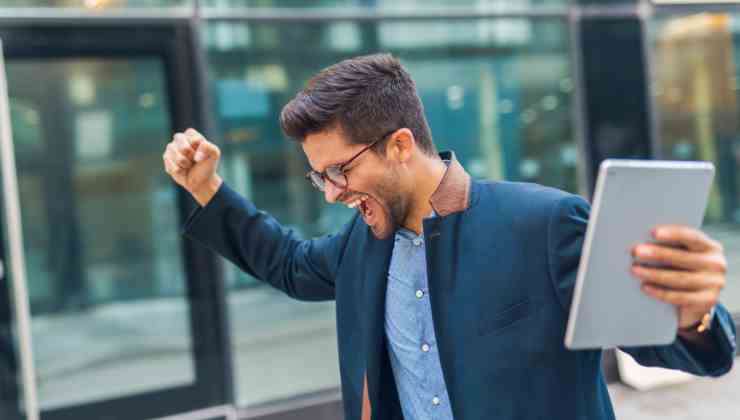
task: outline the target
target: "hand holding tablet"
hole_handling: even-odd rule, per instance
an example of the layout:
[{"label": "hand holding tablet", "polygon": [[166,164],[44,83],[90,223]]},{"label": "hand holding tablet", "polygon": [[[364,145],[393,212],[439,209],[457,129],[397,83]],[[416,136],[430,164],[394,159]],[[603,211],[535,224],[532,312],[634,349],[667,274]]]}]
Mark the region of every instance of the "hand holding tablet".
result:
[{"label": "hand holding tablet", "polygon": [[647,244],[635,246],[632,254],[637,258],[631,269],[632,275],[641,282],[643,292],[655,298],[678,306],[678,323],[679,331],[686,330],[696,327],[700,333],[703,328],[699,325],[717,302],[721,290],[725,284],[726,262],[721,244],[710,238],[698,229],[693,229],[683,226],[657,226],[652,233],[658,242],[654,245]]},{"label": "hand holding tablet", "polygon": [[690,331],[714,305],[724,284],[726,264],[721,245],[698,230],[704,214],[714,172],[713,164],[701,162],[627,161],[608,160],[601,165],[575,287],[565,341],[567,348],[576,349],[670,344],[679,330]]}]

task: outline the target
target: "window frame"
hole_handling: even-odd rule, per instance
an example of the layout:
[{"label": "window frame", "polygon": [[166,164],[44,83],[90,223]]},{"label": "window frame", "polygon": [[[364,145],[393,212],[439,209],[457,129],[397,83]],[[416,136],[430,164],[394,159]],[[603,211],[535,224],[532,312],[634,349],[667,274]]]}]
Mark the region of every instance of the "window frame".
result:
[{"label": "window frame", "polygon": [[[181,131],[190,126],[207,127],[202,80],[195,30],[190,19],[177,18],[110,21],[91,20],[79,21],[67,18],[55,21],[0,20],[0,38],[3,42],[6,63],[18,58],[130,58],[138,56],[157,57],[162,60],[167,91],[172,129]],[[194,365],[195,380],[193,384],[43,411],[43,419],[58,420],[105,417],[111,419],[151,418],[231,404],[233,400],[229,335],[226,327],[228,323],[220,265],[212,252],[193,242],[183,239],[180,241],[186,277],[186,298],[188,303],[191,349]],[[178,191],[179,226],[197,206],[185,191],[173,184]],[[0,283],[0,296],[3,306],[10,303],[5,281]],[[11,413],[11,420],[23,418],[20,412]],[[10,364],[16,363],[14,354],[9,354]],[[163,149],[169,139],[162,139]],[[0,244],[0,251],[5,251],[4,244]],[[205,283],[204,279],[214,279]]]}]

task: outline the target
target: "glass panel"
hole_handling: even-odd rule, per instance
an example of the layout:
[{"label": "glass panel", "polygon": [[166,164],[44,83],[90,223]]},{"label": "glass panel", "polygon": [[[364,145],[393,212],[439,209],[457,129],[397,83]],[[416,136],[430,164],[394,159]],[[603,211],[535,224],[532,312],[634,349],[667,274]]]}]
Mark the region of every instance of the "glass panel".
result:
[{"label": "glass panel", "polygon": [[180,254],[179,218],[175,189],[161,168],[161,153],[172,132],[163,63],[157,58],[130,59],[12,59],[7,63],[8,81],[17,165],[33,329],[34,351],[41,407],[45,410],[189,384],[195,381],[183,260]]},{"label": "glass panel", "polygon": [[98,9],[103,9],[127,7],[162,7],[185,6],[192,5],[195,0],[2,0],[0,7],[68,7]]},{"label": "glass panel", "polygon": [[510,10],[519,10],[529,7],[552,6],[559,6],[568,4],[571,0],[526,0],[513,2],[509,0],[201,0],[204,6],[219,8],[242,8],[246,7],[257,8],[268,8],[272,7],[281,8],[294,8],[349,7],[363,7],[417,11],[421,8],[425,9],[437,7],[449,8],[456,7],[474,8],[484,10],[496,9],[501,11]]},{"label": "glass panel", "polygon": [[[223,157],[222,174],[232,186],[306,238],[338,229],[353,213],[344,206],[328,206],[303,178],[308,165],[299,146],[283,139],[277,120],[281,109],[315,72],[344,58],[379,51],[390,51],[398,55],[415,79],[439,149],[453,148],[468,171],[476,178],[517,180],[543,183],[575,192],[578,155],[571,123],[572,80],[569,65],[567,26],[561,21],[533,21],[522,19],[479,19],[466,21],[390,22],[371,23],[341,22],[273,24],[209,23],[205,29],[214,104],[218,122],[217,140],[222,144]],[[227,277],[235,348],[238,403],[253,404],[339,385],[333,304],[297,303],[246,276],[227,263]]]},{"label": "glass panel", "polygon": [[659,20],[652,27],[654,71],[653,93],[659,116],[660,157],[668,159],[713,161],[716,166],[715,180],[705,219],[705,229],[724,244],[729,264],[727,286],[723,293],[723,300],[733,311],[740,311],[740,189],[740,110],[738,104],[740,68],[738,62],[740,43],[740,21],[737,17],[723,14],[703,14]]},{"label": "glass panel", "polygon": [[[5,207],[2,202],[4,195],[3,187],[0,188],[0,235],[3,239],[0,245],[5,253],[0,252],[0,400],[0,419],[14,419],[19,417],[19,410],[23,400],[23,382],[18,359],[15,326],[16,310],[12,296],[13,288],[11,284],[12,280],[6,271],[11,269],[8,256],[8,248],[4,243],[7,237],[5,215]],[[0,96],[0,112],[9,107],[7,93],[3,92]],[[6,76],[4,60],[0,57],[3,62],[0,66],[0,79],[5,80]],[[0,133],[4,130],[6,122],[4,117],[0,117]],[[0,135],[0,142],[4,143],[5,139]],[[4,54],[1,47],[0,54]],[[4,157],[1,151],[0,157]]]}]

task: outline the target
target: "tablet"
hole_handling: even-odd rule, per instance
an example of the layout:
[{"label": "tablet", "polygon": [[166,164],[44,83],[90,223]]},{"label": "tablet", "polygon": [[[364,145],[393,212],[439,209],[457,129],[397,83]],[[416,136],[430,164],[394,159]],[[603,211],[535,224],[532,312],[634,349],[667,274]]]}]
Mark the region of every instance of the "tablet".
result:
[{"label": "tablet", "polygon": [[637,243],[654,242],[650,232],[658,224],[679,224],[699,228],[702,222],[714,173],[714,166],[707,162],[616,160],[605,160],[600,167],[592,207],[582,251],[565,337],[565,346],[570,349],[610,348],[620,346],[664,345],[673,342],[677,333],[678,315],[675,306],[647,296],[640,288],[640,281],[629,274],[633,260],[630,250]]}]

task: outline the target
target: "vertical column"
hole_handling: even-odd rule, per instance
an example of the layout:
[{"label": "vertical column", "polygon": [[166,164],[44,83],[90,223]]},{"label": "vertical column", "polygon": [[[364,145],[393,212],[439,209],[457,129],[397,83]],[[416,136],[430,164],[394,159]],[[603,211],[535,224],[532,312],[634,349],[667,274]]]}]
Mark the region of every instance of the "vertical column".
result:
[{"label": "vertical column", "polygon": [[22,378],[24,386],[23,398],[27,420],[39,420],[39,414],[31,332],[31,320],[26,278],[23,246],[21,214],[15,165],[15,157],[12,140],[7,88],[2,48],[0,47],[0,167],[2,173],[2,199],[4,206],[4,225],[7,239],[10,274],[13,281],[12,287],[20,355]]},{"label": "vertical column", "polygon": [[575,9],[576,17],[573,29],[578,40],[579,85],[582,100],[583,134],[585,138],[586,165],[587,177],[590,183],[589,192],[593,191],[598,166],[605,158],[649,158],[653,153],[654,134],[651,113],[645,42],[645,24],[639,8],[629,2],[623,5],[600,7],[587,5]]}]

